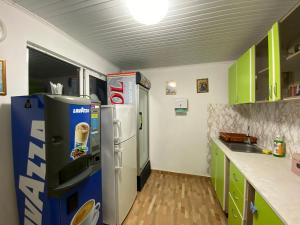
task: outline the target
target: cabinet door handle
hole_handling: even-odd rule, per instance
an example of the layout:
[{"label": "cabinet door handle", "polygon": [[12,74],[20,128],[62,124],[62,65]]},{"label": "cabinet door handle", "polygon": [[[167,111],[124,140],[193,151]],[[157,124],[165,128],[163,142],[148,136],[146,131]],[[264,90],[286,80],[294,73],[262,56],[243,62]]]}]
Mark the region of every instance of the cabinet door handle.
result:
[{"label": "cabinet door handle", "polygon": [[235,173],[233,173],[233,177],[236,182],[238,182],[238,179]]},{"label": "cabinet door handle", "polygon": [[236,194],[237,193],[233,192],[233,196],[235,200],[239,200],[239,199]]},{"label": "cabinet door handle", "polygon": [[234,218],[238,218],[238,215],[236,214],[235,213],[233,209],[232,208],[232,213]]},{"label": "cabinet door handle", "polygon": [[250,210],[252,214],[256,214],[257,213],[257,209],[253,202],[251,202],[250,205]]},{"label": "cabinet door handle", "polygon": [[276,98],[277,96],[277,83],[276,81],[274,89],[274,94]]}]

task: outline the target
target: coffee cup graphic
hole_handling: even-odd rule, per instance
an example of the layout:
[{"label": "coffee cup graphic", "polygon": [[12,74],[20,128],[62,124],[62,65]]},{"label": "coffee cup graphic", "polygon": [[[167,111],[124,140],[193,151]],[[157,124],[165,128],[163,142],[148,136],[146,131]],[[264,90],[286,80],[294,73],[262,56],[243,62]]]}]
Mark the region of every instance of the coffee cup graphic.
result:
[{"label": "coffee cup graphic", "polygon": [[75,127],[74,147],[74,148],[71,153],[71,157],[74,159],[76,159],[86,154],[87,150],[87,145],[89,136],[90,128],[89,124],[84,122],[79,122]]},{"label": "coffee cup graphic", "polygon": [[99,202],[97,204],[94,199],[92,199],[88,201],[83,205],[80,208],[76,213],[73,218],[70,224],[71,225],[96,225],[98,221],[100,214],[100,208],[101,206]]},{"label": "coffee cup graphic", "polygon": [[82,123],[78,123],[75,128],[75,147],[80,146],[86,146],[88,141],[89,134],[90,128],[89,124],[84,122],[80,122]]}]

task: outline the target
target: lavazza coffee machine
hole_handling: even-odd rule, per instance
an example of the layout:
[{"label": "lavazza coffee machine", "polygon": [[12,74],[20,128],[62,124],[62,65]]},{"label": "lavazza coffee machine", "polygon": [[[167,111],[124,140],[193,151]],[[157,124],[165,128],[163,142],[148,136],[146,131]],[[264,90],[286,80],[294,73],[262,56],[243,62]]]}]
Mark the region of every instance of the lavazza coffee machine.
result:
[{"label": "lavazza coffee machine", "polygon": [[102,220],[101,165],[100,102],[92,102],[88,99],[68,96],[50,95],[33,95],[29,96],[12,97],[12,131],[14,166],[15,181],[20,225],[103,225]]}]

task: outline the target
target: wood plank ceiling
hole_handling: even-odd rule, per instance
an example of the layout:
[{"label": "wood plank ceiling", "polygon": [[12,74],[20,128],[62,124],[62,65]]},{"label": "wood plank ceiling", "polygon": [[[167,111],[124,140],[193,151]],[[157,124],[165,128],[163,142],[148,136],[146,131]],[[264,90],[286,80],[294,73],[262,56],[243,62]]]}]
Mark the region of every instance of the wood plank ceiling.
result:
[{"label": "wood plank ceiling", "polygon": [[272,24],[286,13],[300,1],[298,0],[169,0],[170,4],[169,11],[165,19],[160,24],[148,26],[137,23],[129,13],[124,0],[13,0],[18,4],[38,15],[81,42],[122,69],[129,69],[179,65],[230,60],[234,59],[265,35]]}]

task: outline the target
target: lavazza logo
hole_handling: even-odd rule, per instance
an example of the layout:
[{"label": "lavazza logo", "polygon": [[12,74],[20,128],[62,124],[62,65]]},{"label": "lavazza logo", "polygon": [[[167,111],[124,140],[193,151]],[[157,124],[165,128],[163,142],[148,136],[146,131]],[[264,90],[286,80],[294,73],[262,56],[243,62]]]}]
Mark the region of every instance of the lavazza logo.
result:
[{"label": "lavazza logo", "polygon": [[82,107],[81,108],[73,109],[73,113],[75,114],[84,113],[89,113],[89,109]]},{"label": "lavazza logo", "polygon": [[30,141],[27,162],[27,171],[26,175],[19,175],[19,189],[23,192],[25,196],[24,203],[25,204],[24,211],[24,225],[42,225],[42,218],[44,206],[44,203],[41,197],[44,195],[45,183],[46,168],[45,145],[45,122],[33,120],[31,126],[31,138],[39,141],[41,143],[38,145]]}]

